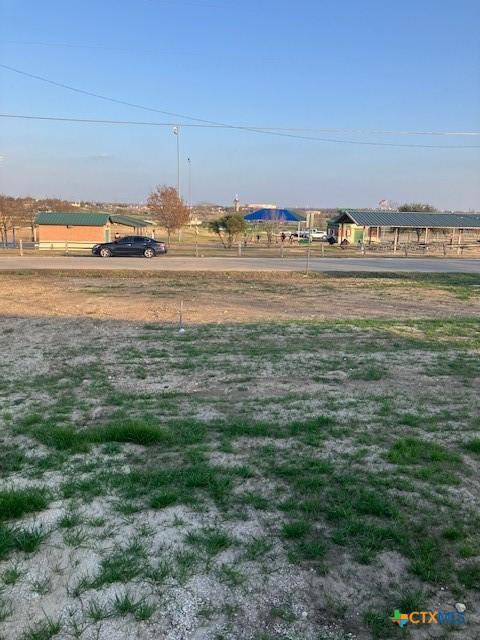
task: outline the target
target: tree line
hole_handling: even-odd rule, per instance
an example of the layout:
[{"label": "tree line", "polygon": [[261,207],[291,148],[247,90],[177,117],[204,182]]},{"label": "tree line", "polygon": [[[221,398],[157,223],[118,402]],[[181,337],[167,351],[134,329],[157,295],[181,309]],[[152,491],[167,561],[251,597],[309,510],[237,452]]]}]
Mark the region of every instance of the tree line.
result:
[{"label": "tree line", "polygon": [[[0,242],[7,243],[9,231],[16,227],[29,227],[31,231],[32,241],[34,237],[35,218],[38,212],[45,211],[78,212],[79,207],[66,200],[55,198],[36,199],[31,197],[16,197],[0,194]],[[170,242],[172,233],[177,232],[190,221],[191,212],[174,187],[166,185],[159,185],[148,195],[146,208],[147,214],[156,224],[165,228]],[[239,238],[246,237],[248,226],[241,214],[233,213],[221,217],[209,223],[209,229],[217,235],[225,247],[231,247]],[[399,211],[433,212],[437,210],[432,205],[420,203],[405,203],[399,207]],[[274,224],[265,223],[263,227],[266,232],[270,243],[275,233]],[[85,202],[82,210],[96,208]],[[118,209],[117,213],[125,213],[125,209]]]}]

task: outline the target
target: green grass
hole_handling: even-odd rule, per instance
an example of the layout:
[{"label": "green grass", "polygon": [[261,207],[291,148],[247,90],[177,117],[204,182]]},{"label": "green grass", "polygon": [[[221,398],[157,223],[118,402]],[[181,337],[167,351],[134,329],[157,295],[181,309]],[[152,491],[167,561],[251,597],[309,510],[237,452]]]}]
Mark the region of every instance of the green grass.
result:
[{"label": "green grass", "polygon": [[3,599],[0,591],[0,623],[4,621],[10,617],[12,615],[13,611],[11,604]]},{"label": "green grass", "polygon": [[19,518],[26,514],[41,511],[47,508],[49,501],[49,495],[45,489],[40,487],[20,490],[11,489],[0,491],[0,520],[6,520]]},{"label": "green grass", "polygon": [[135,617],[136,620],[146,620],[152,616],[155,610],[155,606],[147,602],[143,598],[139,599],[136,599],[127,592],[121,595],[116,594],[113,604],[113,611],[116,615],[123,616],[131,615]]},{"label": "green grass", "polygon": [[88,620],[94,623],[99,622],[108,618],[112,615],[109,607],[101,604],[95,600],[90,600],[86,608],[86,616]]},{"label": "green grass", "polygon": [[199,560],[198,555],[196,552],[185,550],[179,550],[173,554],[173,564],[171,574],[180,584],[184,584],[196,573]]},{"label": "green grass", "polygon": [[225,550],[236,543],[229,535],[220,529],[211,527],[189,532],[188,533],[185,538],[185,542],[190,545],[195,547],[204,552],[209,556],[213,556]]},{"label": "green grass", "polygon": [[402,635],[399,631],[388,618],[386,614],[375,610],[368,610],[363,613],[362,618],[371,635],[372,640],[386,640],[393,637],[401,637]]},{"label": "green grass", "polygon": [[82,520],[81,516],[77,512],[73,511],[66,511],[64,515],[59,519],[58,523],[58,527],[68,529],[79,525]]},{"label": "green grass", "polygon": [[1,575],[2,582],[6,585],[15,585],[22,575],[22,571],[16,566],[14,565],[6,569],[5,569]]},{"label": "green grass", "polygon": [[112,423],[103,427],[99,427],[98,430],[90,429],[85,435],[86,439],[92,443],[116,442],[137,444],[147,446],[168,442],[169,438],[169,432],[157,424],[152,424],[148,421],[136,420],[128,420],[128,421]]},{"label": "green grass", "polygon": [[24,467],[28,460],[24,453],[15,446],[10,446],[2,442],[2,446],[0,450],[0,477],[3,477],[20,470]]},{"label": "green grass", "polygon": [[116,550],[101,560],[100,565],[100,571],[93,580],[91,586],[97,588],[118,582],[121,583],[126,583],[140,575],[145,570],[146,562],[146,553],[144,548],[139,542],[133,541],[127,547]]},{"label": "green grass", "polygon": [[412,591],[409,590],[401,592],[398,602],[398,607],[400,611],[405,612],[409,612],[416,611],[425,610],[427,598],[425,594],[420,590],[414,590]]},{"label": "green grass", "polygon": [[476,454],[480,454],[480,438],[475,438],[465,443],[464,447],[468,452]]},{"label": "green grass", "polygon": [[289,554],[289,559],[295,563],[302,562],[317,563],[323,560],[327,554],[328,548],[324,540],[316,536],[309,539],[303,540],[294,545]]},{"label": "green grass", "polygon": [[377,381],[383,379],[387,375],[386,368],[373,365],[368,366],[363,366],[353,371],[350,375],[351,378],[355,380],[372,381]]},{"label": "green grass", "polygon": [[271,506],[269,500],[263,496],[256,493],[249,492],[241,496],[241,502],[246,505],[251,507],[257,510],[267,510]]},{"label": "green grass", "polygon": [[11,551],[22,551],[26,553],[30,553],[35,552],[45,538],[46,535],[42,528],[38,527],[25,528],[19,527],[11,527],[0,524],[0,559],[6,557]]},{"label": "green grass", "polygon": [[31,626],[20,636],[21,640],[49,640],[57,635],[61,630],[62,626],[60,621],[45,616],[45,619],[38,623]]},{"label": "green grass", "polygon": [[282,529],[282,535],[287,539],[296,539],[304,537],[310,530],[310,524],[304,520],[302,521],[293,521],[285,524]]},{"label": "green grass", "polygon": [[31,587],[32,591],[33,591],[39,595],[45,595],[50,592],[52,586],[50,577],[45,576],[42,578],[38,578],[31,582]]},{"label": "green grass", "polygon": [[[41,512],[53,499],[64,501],[53,535],[62,548],[86,546],[100,554],[98,570],[68,588],[73,599],[92,589],[112,589],[118,600],[92,600],[83,608],[89,625],[114,616],[130,616],[128,624],[152,618],[156,608],[126,591],[134,581],[162,595],[202,574],[231,591],[247,589],[249,573],[271,579],[277,568],[289,560],[291,575],[312,570],[320,586],[323,575],[339,564],[348,576],[382,573],[381,554],[389,550],[402,557],[406,572],[385,582],[381,592],[359,582],[354,587],[369,600],[355,610],[359,634],[379,639],[400,636],[388,618],[392,605],[408,611],[428,606],[430,595],[441,586],[468,602],[479,587],[480,520],[469,504],[456,501],[457,489],[472,484],[480,451],[475,384],[480,336],[477,319],[460,317],[450,320],[361,320],[266,323],[192,327],[181,337],[170,327],[154,323],[137,338],[129,334],[116,365],[124,380],[134,379],[136,390],[147,375],[148,386],[176,368],[174,390],[132,392],[100,371],[82,368],[78,374],[61,367],[60,375],[34,376],[31,389],[28,380],[8,378],[6,393],[14,384],[27,396],[24,419],[8,406],[4,420],[6,436],[25,435],[31,440],[0,452],[0,471],[7,487],[16,485],[8,477],[19,472],[42,485],[50,472],[62,478],[57,489],[2,490],[0,504],[8,507],[0,517],[0,557],[11,562],[0,577],[5,588],[18,583],[26,552],[35,552],[47,534],[44,530],[26,528],[13,520]],[[87,517],[88,507],[98,496],[108,506],[100,518]],[[294,623],[281,602],[270,617],[285,625]],[[352,614],[352,603],[338,603],[338,626]],[[417,281],[418,286],[474,287],[474,283],[429,282]],[[255,536],[233,537],[237,525],[254,525]],[[174,547],[161,546],[163,531],[176,538]],[[47,448],[40,458],[26,450],[39,443]],[[95,406],[106,408],[99,419],[90,420]],[[91,349],[101,351],[104,338],[97,338]],[[40,594],[50,585],[40,583],[31,587]],[[128,531],[126,543],[118,545],[120,531]],[[148,367],[146,354],[150,349],[154,368]],[[315,280],[319,295],[325,277]],[[369,569],[356,567],[358,563],[373,563]],[[393,286],[403,286],[407,280],[397,279]],[[57,357],[56,347],[44,357]],[[215,524],[199,528],[198,521]],[[117,351],[109,355],[113,366]]]},{"label": "green grass", "polygon": [[162,492],[154,494],[150,499],[149,506],[155,509],[161,509],[169,507],[174,505],[178,502],[180,498],[179,494],[172,491],[168,492]]},{"label": "green grass", "polygon": [[256,561],[260,560],[266,556],[271,552],[273,544],[271,539],[263,537],[259,537],[248,540],[245,544],[245,549],[244,556],[247,561]]},{"label": "green grass", "polygon": [[474,590],[478,592],[480,589],[480,562],[472,562],[465,565],[458,571],[458,576],[461,583],[468,589]]},{"label": "green grass", "polygon": [[435,365],[427,369],[428,375],[441,376],[453,376],[459,378],[465,382],[469,381],[480,376],[480,364],[476,355],[477,354],[456,353],[446,355],[442,355],[438,356]]},{"label": "green grass", "polygon": [[397,440],[390,449],[388,455],[388,460],[393,463],[399,465],[412,465],[424,463],[450,463],[456,465],[461,462],[461,457],[457,453],[450,451],[444,447],[433,442],[429,442],[416,438],[410,437],[406,437]]},{"label": "green grass", "polygon": [[205,433],[205,425],[199,421],[179,420],[171,420],[168,424],[159,422],[153,418],[146,418],[126,419],[120,415],[107,424],[82,429],[67,425],[61,425],[50,419],[43,420],[37,416],[32,416],[22,421],[17,428],[18,432],[26,433],[43,444],[59,451],[69,451],[73,453],[86,453],[92,445],[112,443],[129,443],[141,445],[146,447],[163,445],[171,448],[202,443]]},{"label": "green grass", "polygon": [[238,569],[236,567],[225,564],[222,564],[218,572],[218,576],[220,581],[227,585],[231,587],[236,587],[242,585],[247,579],[245,575]]},{"label": "green grass", "polygon": [[65,545],[70,547],[77,548],[81,546],[88,546],[88,543],[91,539],[91,535],[86,530],[80,529],[67,529],[63,535],[63,540]]}]

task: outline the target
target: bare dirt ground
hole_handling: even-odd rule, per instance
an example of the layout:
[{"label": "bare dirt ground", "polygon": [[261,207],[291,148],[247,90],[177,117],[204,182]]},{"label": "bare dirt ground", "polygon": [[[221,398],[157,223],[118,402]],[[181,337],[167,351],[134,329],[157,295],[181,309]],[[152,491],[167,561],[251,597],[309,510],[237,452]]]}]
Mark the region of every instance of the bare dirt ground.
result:
[{"label": "bare dirt ground", "polygon": [[186,323],[237,322],[263,320],[312,319],[444,317],[480,313],[480,276],[456,274],[433,274],[425,276],[412,274],[314,274],[307,276],[295,273],[176,273],[154,274],[118,273],[82,273],[78,274],[49,272],[24,275],[2,274],[0,284],[0,308],[3,315],[39,315],[69,317],[90,317],[139,321],[178,321],[181,300],[184,306],[184,319]]},{"label": "bare dirt ground", "polygon": [[[88,275],[81,274],[4,275],[0,284],[0,498],[0,639],[5,640],[362,640],[453,638],[477,640],[480,633],[480,525],[479,284],[476,276],[362,276],[275,274]],[[394,609],[454,612],[458,602],[466,606],[466,624],[399,629],[389,619]],[[185,307],[185,333],[175,324],[181,299]]]}]

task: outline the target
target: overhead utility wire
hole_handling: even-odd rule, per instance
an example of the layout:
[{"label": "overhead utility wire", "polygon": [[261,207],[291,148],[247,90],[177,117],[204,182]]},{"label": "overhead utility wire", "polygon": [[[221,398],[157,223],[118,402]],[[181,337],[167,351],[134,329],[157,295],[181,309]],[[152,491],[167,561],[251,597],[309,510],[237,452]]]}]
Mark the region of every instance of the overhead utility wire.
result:
[{"label": "overhead utility wire", "polygon": [[[162,122],[119,120],[77,118],[50,116],[38,116],[18,114],[6,114],[0,113],[0,118],[11,118],[20,119],[94,124],[133,125],[146,126],[169,127],[179,126],[193,128],[224,129],[232,129],[230,125],[190,123],[179,124],[176,122]],[[262,133],[303,140],[330,143],[357,145],[420,148],[464,149],[479,149],[480,145],[430,145],[401,143],[373,142],[353,140],[343,140],[328,138],[324,138],[253,129],[247,129],[247,131]]]},{"label": "overhead utility wire", "polygon": [[[267,127],[238,125],[203,119],[191,116],[163,110],[134,103],[89,91],[63,83],[58,82],[45,77],[30,73],[4,64],[0,64],[0,68],[56,86],[65,89],[78,93],[103,100],[139,109],[210,125],[214,125],[225,128],[236,129],[268,134],[281,135],[281,132],[306,132],[357,133],[398,135],[457,136],[480,136],[480,132],[444,132],[422,131],[403,131],[356,129],[331,129]],[[388,146],[399,146],[392,143],[382,143]],[[176,122],[177,126],[186,124]],[[367,143],[372,145],[378,143]]]}]

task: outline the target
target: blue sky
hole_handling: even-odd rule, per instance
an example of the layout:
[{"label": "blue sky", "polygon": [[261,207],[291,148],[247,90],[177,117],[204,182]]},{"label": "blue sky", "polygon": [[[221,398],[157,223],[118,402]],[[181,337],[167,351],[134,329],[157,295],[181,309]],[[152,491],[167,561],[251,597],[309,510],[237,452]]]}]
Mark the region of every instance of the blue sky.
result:
[{"label": "blue sky", "polygon": [[[164,110],[222,122],[265,127],[413,130],[418,131],[480,131],[480,46],[478,36],[479,0],[301,0],[296,3],[279,0],[86,0],[79,2],[24,0],[0,0],[0,53],[2,63],[89,91]],[[181,178],[183,195],[187,196],[187,154],[192,158],[192,200],[230,202],[238,191],[242,202],[274,202],[288,206],[375,206],[380,199],[429,201],[441,208],[480,208],[480,149],[397,148],[328,143],[230,130],[181,129]],[[143,200],[156,183],[176,183],[176,141],[170,128],[80,124],[0,119],[0,190],[11,194],[52,195],[74,199]],[[129,120],[170,121],[174,118],[84,96],[0,69],[0,109],[2,113]],[[316,137],[410,144],[480,145],[480,137],[401,136],[372,134],[311,132]]]}]

